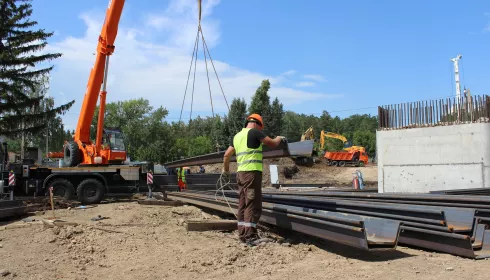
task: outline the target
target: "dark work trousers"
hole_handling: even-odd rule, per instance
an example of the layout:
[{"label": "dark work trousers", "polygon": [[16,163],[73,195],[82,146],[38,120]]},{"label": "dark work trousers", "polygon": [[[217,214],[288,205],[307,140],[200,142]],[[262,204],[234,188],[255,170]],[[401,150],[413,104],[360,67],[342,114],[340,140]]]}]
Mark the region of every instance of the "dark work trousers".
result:
[{"label": "dark work trousers", "polygon": [[238,221],[238,227],[239,237],[241,241],[244,241],[258,237],[257,230],[257,224],[260,218],[262,211],[262,171],[241,171],[237,173],[237,180],[239,191],[239,196],[238,213],[237,217]]}]

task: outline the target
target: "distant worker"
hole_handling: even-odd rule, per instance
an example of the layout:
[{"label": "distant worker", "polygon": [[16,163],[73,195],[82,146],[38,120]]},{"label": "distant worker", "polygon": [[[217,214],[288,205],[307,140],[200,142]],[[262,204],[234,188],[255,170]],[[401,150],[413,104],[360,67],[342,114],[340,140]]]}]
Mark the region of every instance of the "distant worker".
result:
[{"label": "distant worker", "polygon": [[181,188],[182,183],[181,182],[181,171],[180,173],[181,168],[179,167],[178,166],[175,170],[177,176],[177,180],[179,191],[179,192],[182,191]]},{"label": "distant worker", "polygon": [[204,166],[201,165],[200,168],[199,173],[204,174],[205,173],[205,169]]},{"label": "distant worker", "polygon": [[281,136],[272,139],[263,132],[264,125],[260,114],[253,114],[246,118],[245,127],[238,133],[234,136],[233,141],[225,153],[224,157],[223,174],[224,178],[230,178],[230,174],[229,167],[230,159],[236,152],[237,166],[237,181],[239,189],[239,201],[237,217],[238,222],[239,240],[249,245],[254,246],[261,242],[256,228],[262,212],[262,173],[263,169],[262,154],[262,148],[264,144],[272,148],[277,147],[285,138]]},{"label": "distant worker", "polygon": [[182,192],[183,189],[185,189],[185,169],[180,167],[179,167],[175,169],[176,171],[178,184],[179,192]]},{"label": "distant worker", "polygon": [[180,169],[180,177],[179,186],[181,192],[184,189],[186,189],[186,177],[187,169],[188,168],[184,167]]}]

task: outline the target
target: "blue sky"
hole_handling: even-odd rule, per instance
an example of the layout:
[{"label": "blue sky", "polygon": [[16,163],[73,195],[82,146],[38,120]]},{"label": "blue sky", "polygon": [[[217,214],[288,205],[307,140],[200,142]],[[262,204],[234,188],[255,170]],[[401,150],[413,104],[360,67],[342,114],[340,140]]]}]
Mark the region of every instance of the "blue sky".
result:
[{"label": "blue sky", "polygon": [[[328,1],[324,0],[296,1],[265,0],[233,1],[204,0],[203,29],[227,98],[244,97],[247,103],[262,79],[269,78],[272,84],[271,95],[279,97],[287,110],[303,113],[321,113],[324,109],[342,117],[357,113],[376,114],[376,106],[455,95],[451,58],[459,54],[464,55],[460,65],[462,84],[470,88],[473,94],[489,94],[490,58],[490,2],[479,0],[465,2],[449,0],[377,1]],[[148,0],[142,1],[126,0],[109,75],[108,102],[140,97],[148,98],[154,106],[163,106],[170,110],[169,120],[178,120],[197,26],[196,0]],[[33,0],[34,17],[42,28],[57,33],[50,41],[49,51],[61,51],[65,56],[54,62],[55,68],[52,74],[50,95],[59,103],[75,98],[76,104],[64,118],[67,127],[73,129],[76,123],[105,11],[108,0],[67,1],[63,0]],[[194,114],[211,114],[203,56],[201,51],[197,71]],[[214,73],[210,73],[216,112],[225,113],[226,109]],[[184,110],[191,109],[188,102]]]}]

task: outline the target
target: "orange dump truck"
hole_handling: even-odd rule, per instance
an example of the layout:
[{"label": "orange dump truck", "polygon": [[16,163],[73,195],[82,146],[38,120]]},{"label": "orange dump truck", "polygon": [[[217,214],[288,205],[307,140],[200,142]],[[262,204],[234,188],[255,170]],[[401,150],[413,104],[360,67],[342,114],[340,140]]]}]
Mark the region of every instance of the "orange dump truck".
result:
[{"label": "orange dump truck", "polygon": [[327,164],[333,166],[338,166],[342,167],[347,165],[360,166],[365,166],[368,162],[368,157],[364,148],[360,149],[353,149],[346,151],[326,152],[324,157],[327,159]]}]

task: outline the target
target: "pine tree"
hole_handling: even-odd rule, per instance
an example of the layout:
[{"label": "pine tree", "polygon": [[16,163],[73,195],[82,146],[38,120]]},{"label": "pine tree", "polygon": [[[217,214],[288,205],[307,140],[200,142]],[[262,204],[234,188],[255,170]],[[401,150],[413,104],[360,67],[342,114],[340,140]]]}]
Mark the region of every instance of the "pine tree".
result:
[{"label": "pine tree", "polygon": [[32,13],[31,0],[0,0],[0,135],[11,136],[17,136],[21,134],[42,132],[46,127],[49,119],[53,119],[59,114],[63,114],[73,105],[74,101],[55,108],[47,109],[42,108],[42,102],[45,97],[44,93],[38,95],[28,94],[38,91],[46,77],[53,68],[53,65],[45,68],[38,67],[39,64],[61,57],[61,53],[43,53],[42,51],[47,45],[47,39],[54,34],[41,29],[33,29],[38,23],[29,19]]},{"label": "pine tree", "polygon": [[272,136],[276,136],[280,135],[281,131],[283,118],[284,114],[283,104],[281,103],[277,97],[276,97],[273,102],[271,106],[270,116],[268,121],[269,125],[269,131],[271,135]]},{"label": "pine tree", "polygon": [[236,98],[232,101],[230,108],[230,110],[227,117],[228,122],[227,122],[230,135],[234,136],[237,133],[243,128],[245,119],[246,119],[247,109],[247,105],[244,99]]},{"label": "pine tree", "polygon": [[270,113],[271,109],[270,102],[270,96],[268,95],[268,91],[270,88],[270,84],[269,80],[262,80],[260,87],[257,88],[256,92],[252,98],[249,108],[249,113],[251,114],[256,113],[261,115],[263,119],[264,123],[264,131],[266,134],[270,131],[268,127],[268,121],[270,118]]}]

